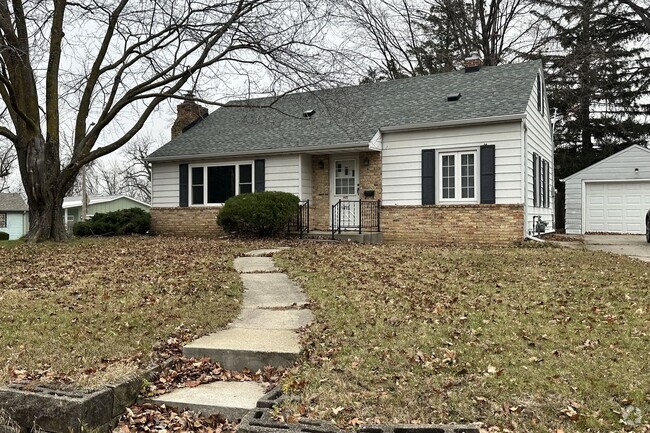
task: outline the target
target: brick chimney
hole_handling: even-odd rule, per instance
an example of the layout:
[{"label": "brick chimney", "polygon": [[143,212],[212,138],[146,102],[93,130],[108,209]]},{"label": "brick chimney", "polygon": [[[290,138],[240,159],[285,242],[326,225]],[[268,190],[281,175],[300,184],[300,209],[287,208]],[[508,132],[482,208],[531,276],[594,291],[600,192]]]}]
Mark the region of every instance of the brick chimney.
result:
[{"label": "brick chimney", "polygon": [[172,127],[171,134],[171,138],[173,139],[182,134],[183,131],[197,121],[208,116],[208,109],[200,105],[193,101],[187,100],[177,106],[177,117]]},{"label": "brick chimney", "polygon": [[464,65],[466,73],[479,71],[482,64],[482,62],[478,52],[475,51],[470,53],[470,56],[464,59]]}]

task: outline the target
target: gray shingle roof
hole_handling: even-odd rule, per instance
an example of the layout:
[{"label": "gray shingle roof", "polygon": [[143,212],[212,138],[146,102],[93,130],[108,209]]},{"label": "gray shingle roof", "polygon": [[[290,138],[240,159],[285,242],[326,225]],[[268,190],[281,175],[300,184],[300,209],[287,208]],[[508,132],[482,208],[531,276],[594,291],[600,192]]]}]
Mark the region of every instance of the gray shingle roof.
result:
[{"label": "gray shingle roof", "polygon": [[0,193],[0,211],[25,211],[29,210],[27,205],[19,193]]},{"label": "gray shingle roof", "polygon": [[[267,105],[274,99],[264,98],[229,103],[240,107],[226,106],[218,109],[193,127],[151,154],[149,158],[167,158],[197,155],[216,155],[237,153],[273,151],[288,151],[313,147],[318,149],[350,143],[368,143],[380,128],[385,127],[523,114],[526,109],[541,62],[528,62],[518,64],[484,67],[479,72],[467,73],[461,71],[304,93],[286,95],[276,102],[273,109],[253,107]],[[312,108],[317,113],[309,120],[302,117],[302,113]],[[460,101],[447,101],[447,95],[461,93]]]}]

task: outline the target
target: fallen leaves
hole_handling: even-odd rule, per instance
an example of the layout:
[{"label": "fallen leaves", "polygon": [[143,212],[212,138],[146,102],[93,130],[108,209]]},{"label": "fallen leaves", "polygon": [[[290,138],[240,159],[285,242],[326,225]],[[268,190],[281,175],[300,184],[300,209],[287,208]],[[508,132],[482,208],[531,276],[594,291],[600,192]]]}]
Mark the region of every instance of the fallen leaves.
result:
[{"label": "fallen leaves", "polygon": [[189,388],[217,381],[255,381],[263,384],[269,389],[276,385],[284,374],[284,369],[269,367],[253,372],[247,369],[236,371],[224,369],[217,363],[207,358],[199,359],[176,357],[171,362],[143,392],[148,397],[155,397],[166,393],[174,389],[184,387]]},{"label": "fallen leaves", "polygon": [[229,422],[224,418],[218,415],[204,416],[195,412],[189,411],[176,411],[163,405],[159,406],[151,404],[144,404],[142,405],[136,405],[127,409],[126,413],[122,416],[113,432],[118,433],[146,432],[153,431],[160,433],[173,432],[227,433],[225,432],[231,432],[235,429],[236,425]]},{"label": "fallen leaves", "polygon": [[283,383],[303,381],[308,385],[286,389],[303,398],[308,406],[307,416],[334,417],[341,428],[354,419],[383,423],[406,422],[416,419],[426,423],[483,421],[490,431],[616,431],[622,416],[611,407],[617,396],[629,395],[632,388],[638,395],[634,400],[644,414],[650,413],[650,401],[641,396],[650,388],[650,376],[638,373],[645,370],[649,323],[647,300],[650,296],[650,273],[646,264],[613,255],[545,247],[519,248],[436,247],[421,245],[359,245],[323,244],[293,248],[276,256],[276,260],[296,280],[301,282],[314,302],[317,321],[304,332],[304,363],[289,373]]}]

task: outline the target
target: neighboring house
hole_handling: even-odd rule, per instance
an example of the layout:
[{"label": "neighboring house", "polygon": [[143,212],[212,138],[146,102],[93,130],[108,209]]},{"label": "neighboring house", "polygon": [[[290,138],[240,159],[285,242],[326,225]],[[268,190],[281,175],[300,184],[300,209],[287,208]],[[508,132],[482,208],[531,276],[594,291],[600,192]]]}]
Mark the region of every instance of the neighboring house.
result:
[{"label": "neighboring house", "polygon": [[27,234],[29,227],[29,208],[20,194],[16,193],[0,193],[0,231],[9,234],[9,240],[18,239]]},{"label": "neighboring house", "polygon": [[626,233],[645,234],[645,214],[650,208],[650,150],[637,145],[633,145],[562,180],[565,184],[565,228],[567,234],[580,234],[594,232]]},{"label": "neighboring house", "polygon": [[[90,218],[96,213],[104,213],[124,209],[132,208],[136,207],[148,211],[150,210],[150,205],[125,195],[115,195],[111,196],[89,196],[87,208],[87,217]],[[68,227],[81,220],[82,212],[82,197],[78,196],[76,197],[66,197],[63,202],[64,218]]]},{"label": "neighboring house", "polygon": [[148,156],[153,168],[152,192],[152,231],[157,233],[208,235],[219,234],[214,218],[227,197],[253,191],[274,190],[290,192],[309,202],[311,230],[338,228],[341,212],[344,229],[359,230],[359,218],[364,218],[362,231],[371,217],[358,211],[358,200],[380,200],[379,215],[385,241],[504,243],[519,240],[534,233],[534,221],[541,219],[548,224],[546,232],[554,229],[553,149],[551,127],[541,62],[533,62],[482,68],[478,55],[466,59],[465,70],[335,89],[287,95],[274,102],[272,108],[255,108],[272,103],[272,98],[232,102],[208,115],[206,109],[191,102],[180,103],[170,142]]}]

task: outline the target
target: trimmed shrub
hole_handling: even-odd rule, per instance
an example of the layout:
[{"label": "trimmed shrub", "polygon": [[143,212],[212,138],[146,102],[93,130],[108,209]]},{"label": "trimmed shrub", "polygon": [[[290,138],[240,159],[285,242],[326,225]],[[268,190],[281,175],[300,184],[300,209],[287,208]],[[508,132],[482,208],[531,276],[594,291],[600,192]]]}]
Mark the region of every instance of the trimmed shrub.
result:
[{"label": "trimmed shrub", "polygon": [[138,208],[131,208],[111,212],[95,214],[90,220],[76,223],[73,227],[73,234],[80,237],[89,236],[105,236],[116,235],[145,234],[149,231],[150,225],[150,214],[142,209]]},{"label": "trimmed shrub", "polygon": [[296,215],[299,205],[299,198],[290,193],[273,191],[267,191],[240,195],[229,198],[224,204],[217,217],[217,222],[226,232],[260,236],[271,236],[286,231],[288,222]]},{"label": "trimmed shrub", "polygon": [[5,232],[0,231],[0,241],[4,241],[9,240],[9,234]]}]

